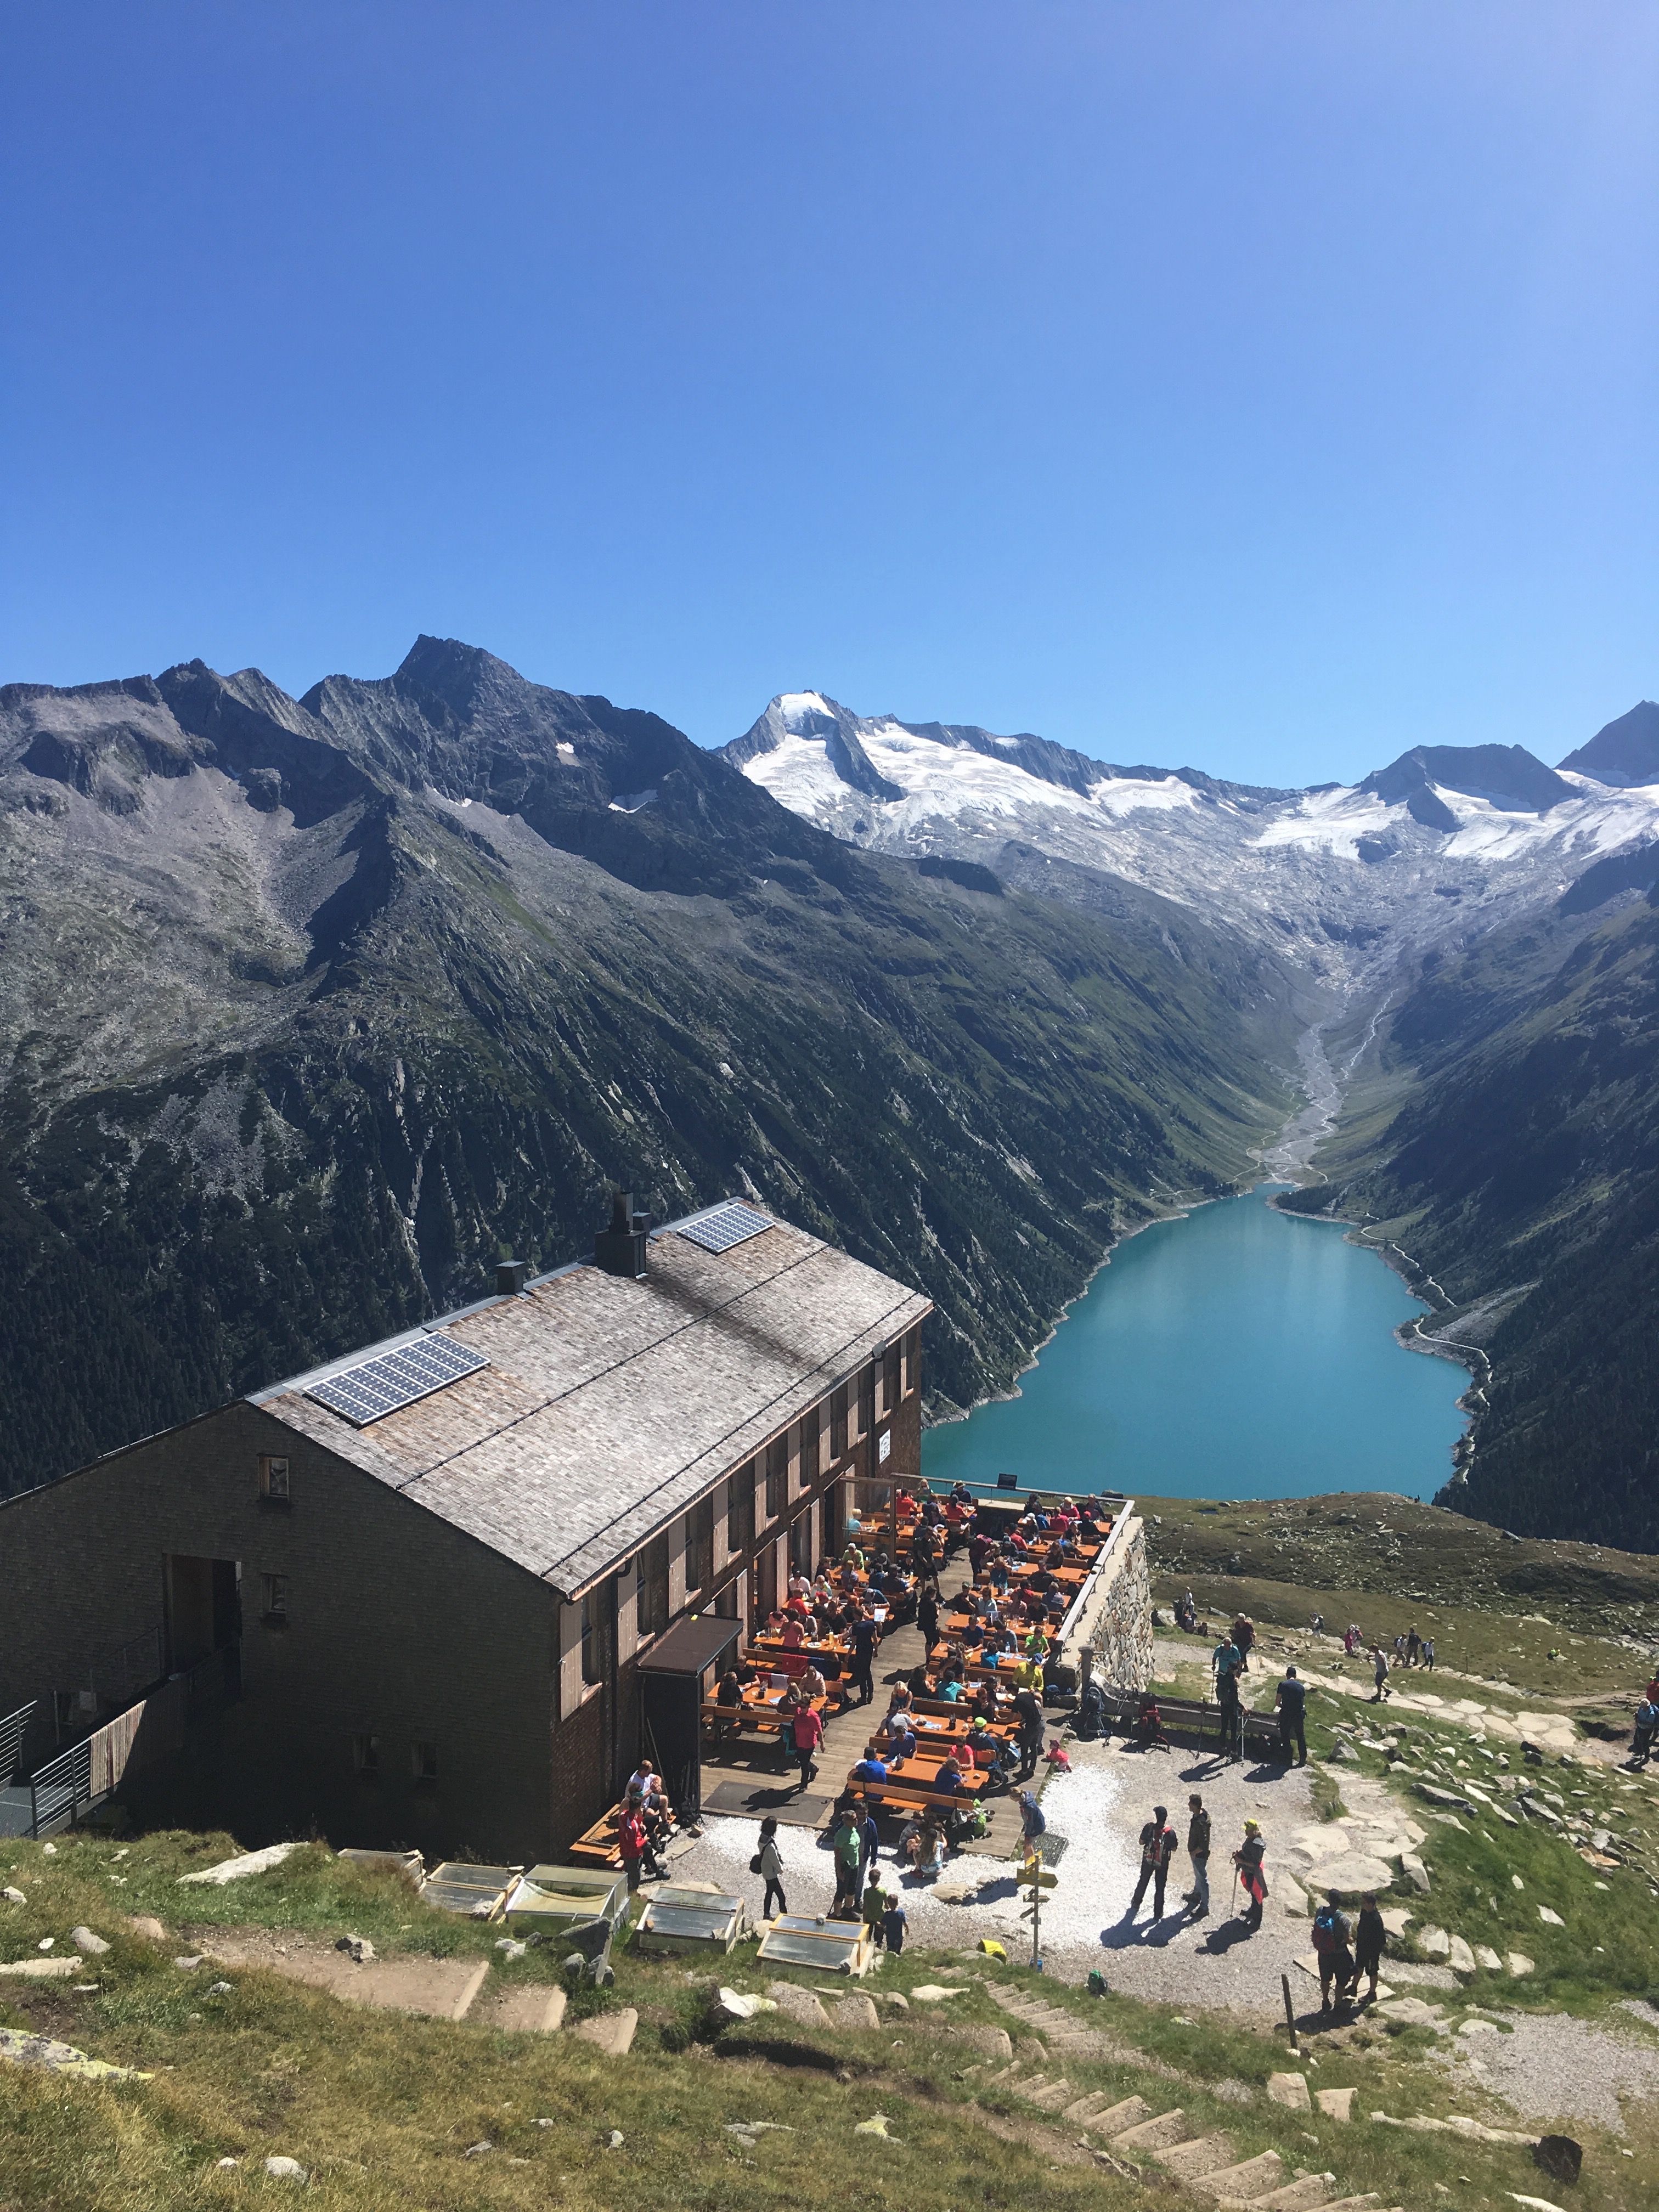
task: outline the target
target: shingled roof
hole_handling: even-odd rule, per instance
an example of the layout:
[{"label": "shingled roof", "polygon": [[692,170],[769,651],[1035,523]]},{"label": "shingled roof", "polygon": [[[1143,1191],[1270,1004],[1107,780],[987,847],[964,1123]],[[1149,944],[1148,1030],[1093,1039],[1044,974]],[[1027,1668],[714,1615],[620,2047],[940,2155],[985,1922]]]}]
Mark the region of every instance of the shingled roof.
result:
[{"label": "shingled roof", "polygon": [[[653,1233],[645,1279],[620,1279],[589,1264],[565,1269],[527,1286],[253,1395],[263,1410],[544,1579],[569,1599],[616,1567],[836,1385],[931,1311],[929,1300],[803,1231],[776,1222],[722,1254],[708,1253],[679,1232],[689,1219]],[[490,1364],[359,1428],[307,1395],[308,1389],[363,1360],[436,1334],[483,1355]]]}]

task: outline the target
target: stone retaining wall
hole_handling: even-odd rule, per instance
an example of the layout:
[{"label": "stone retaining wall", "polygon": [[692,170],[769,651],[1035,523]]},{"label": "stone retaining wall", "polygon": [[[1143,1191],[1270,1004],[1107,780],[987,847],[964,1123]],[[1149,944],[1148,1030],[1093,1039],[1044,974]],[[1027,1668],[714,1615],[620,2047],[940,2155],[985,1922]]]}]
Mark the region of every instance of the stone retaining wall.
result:
[{"label": "stone retaining wall", "polygon": [[1095,1654],[1094,1674],[1103,1686],[1125,1693],[1137,1693],[1150,1686],[1153,1673],[1153,1646],[1149,1570],[1143,1523],[1138,1516],[1121,1522],[1108,1557],[1085,1599],[1072,1632],[1079,1642],[1089,1644]]}]

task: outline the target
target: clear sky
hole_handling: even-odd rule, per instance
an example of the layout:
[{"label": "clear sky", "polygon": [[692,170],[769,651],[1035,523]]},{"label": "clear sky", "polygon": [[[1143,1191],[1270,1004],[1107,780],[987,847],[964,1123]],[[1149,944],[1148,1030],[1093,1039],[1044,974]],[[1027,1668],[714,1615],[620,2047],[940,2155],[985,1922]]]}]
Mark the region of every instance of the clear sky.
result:
[{"label": "clear sky", "polygon": [[1355,777],[1415,742],[1524,742],[1553,761],[1659,682],[1659,9],[1521,0],[641,0],[224,5],[77,2],[9,10],[0,111],[0,678],[76,683],[201,656],[222,670],[254,663],[295,692],[327,672],[387,673],[422,629],[487,645],[539,680],[655,708],[708,744],[738,733],[777,690],[821,687],[859,710],[1033,729],[1112,760],[1152,758],[1274,783]]}]

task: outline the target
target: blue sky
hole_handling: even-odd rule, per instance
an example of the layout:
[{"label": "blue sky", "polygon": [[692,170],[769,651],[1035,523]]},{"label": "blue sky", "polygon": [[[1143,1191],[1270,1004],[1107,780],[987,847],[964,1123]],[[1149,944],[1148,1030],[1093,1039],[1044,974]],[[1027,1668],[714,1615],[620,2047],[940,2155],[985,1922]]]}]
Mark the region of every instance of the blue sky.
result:
[{"label": "blue sky", "polygon": [[108,6],[11,13],[0,158],[0,678],[75,683],[200,656],[226,670],[253,662],[296,692],[326,672],[386,673],[422,629],[483,643],[540,680],[653,708],[709,744],[738,733],[776,690],[817,685],[859,709],[1034,729],[1107,758],[1188,763],[1264,782],[1352,778],[1415,742],[1524,742],[1552,760],[1659,684],[1659,13],[1648,4],[722,4]]}]

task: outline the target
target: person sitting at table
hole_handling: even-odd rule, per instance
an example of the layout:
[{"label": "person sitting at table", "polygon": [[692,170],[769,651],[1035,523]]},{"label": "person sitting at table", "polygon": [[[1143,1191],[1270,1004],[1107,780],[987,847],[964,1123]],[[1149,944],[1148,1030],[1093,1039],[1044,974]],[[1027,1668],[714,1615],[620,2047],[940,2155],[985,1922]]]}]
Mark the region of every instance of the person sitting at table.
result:
[{"label": "person sitting at table", "polygon": [[1005,1623],[998,1631],[994,1639],[994,1648],[997,1653],[1016,1653],[1018,1647],[1018,1639],[1012,1626]]},{"label": "person sitting at table", "polygon": [[1040,1661],[1047,1656],[1048,1639],[1041,1623],[1032,1626],[1024,1640],[1022,1648],[1026,1655]]},{"label": "person sitting at table", "polygon": [[879,1753],[876,1741],[872,1740],[866,1746],[864,1757],[854,1765],[850,1779],[854,1784],[862,1786],[884,1784],[888,1778],[888,1766]]},{"label": "person sitting at table", "polygon": [[985,1578],[990,1589],[999,1599],[1005,1597],[1010,1586],[1010,1572],[1007,1560],[1000,1553],[988,1562],[986,1571]]},{"label": "person sitting at table", "polygon": [[963,1696],[963,1680],[960,1674],[947,1672],[938,1686],[939,1698],[942,1701],[951,1703],[958,1702]]},{"label": "person sitting at table", "polygon": [[811,1585],[810,1579],[797,1567],[792,1571],[787,1584],[787,1597],[792,1600],[805,1598],[810,1592]]},{"label": "person sitting at table", "polygon": [[947,1758],[940,1767],[933,1783],[933,1794],[947,1796],[964,1795],[963,1771],[955,1758]]},{"label": "person sitting at table", "polygon": [[988,1632],[983,1623],[975,1618],[969,1620],[962,1633],[962,1643],[965,1653],[977,1653],[985,1644]]},{"label": "person sitting at table", "polygon": [[933,1694],[933,1684],[927,1662],[925,1659],[912,1670],[905,1686],[914,1698],[927,1698]]},{"label": "person sitting at table", "polygon": [[797,1688],[800,1696],[808,1699],[824,1698],[829,1695],[825,1677],[815,1663],[811,1663],[799,1679]]},{"label": "person sitting at table", "polygon": [[917,1748],[918,1737],[907,1715],[902,1713],[890,1717],[884,1729],[884,1754],[890,1762],[913,1757]]},{"label": "person sitting at table", "polygon": [[880,1587],[888,1597],[896,1602],[908,1598],[910,1589],[908,1579],[896,1565],[890,1565],[881,1577]]},{"label": "person sitting at table", "polygon": [[785,1649],[791,1651],[801,1650],[805,1641],[805,1635],[802,1623],[798,1617],[791,1616],[786,1622],[782,1630],[782,1639]]},{"label": "person sitting at table", "polygon": [[730,1668],[722,1675],[716,1693],[716,1703],[732,1715],[732,1720],[721,1722],[722,1732],[728,1736],[734,1736],[741,1733],[741,1713],[743,1704],[743,1686],[735,1668]]},{"label": "person sitting at table", "polygon": [[856,1574],[863,1571],[866,1565],[866,1555],[855,1541],[849,1541],[842,1553],[842,1564],[844,1568],[851,1567]]},{"label": "person sitting at table", "polygon": [[1001,1620],[1001,1611],[994,1592],[988,1588],[975,1592],[969,1609],[982,1621],[990,1626],[995,1626]]},{"label": "person sitting at table", "polygon": [[982,1679],[975,1685],[973,1693],[972,1703],[975,1712],[988,1720],[994,1719],[997,1700],[995,1685],[988,1680]]},{"label": "person sitting at table", "polygon": [[784,1613],[775,1606],[768,1613],[765,1626],[765,1633],[769,1637],[781,1637],[786,1624]]},{"label": "person sitting at table", "polygon": [[1051,1543],[1044,1555],[1044,1565],[1050,1569],[1066,1564],[1070,1547],[1062,1537],[1056,1536]]}]

